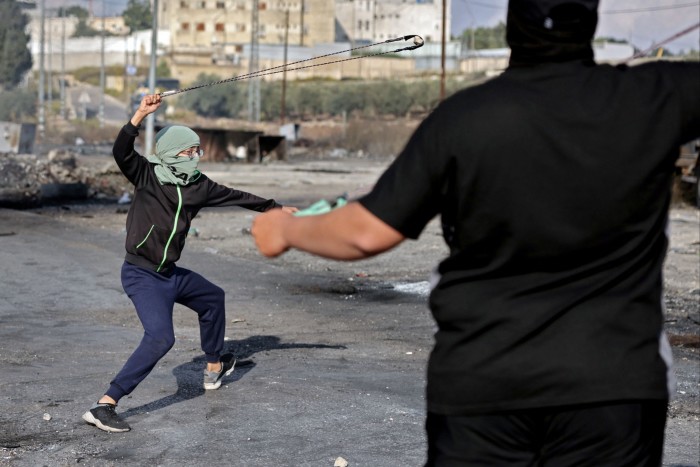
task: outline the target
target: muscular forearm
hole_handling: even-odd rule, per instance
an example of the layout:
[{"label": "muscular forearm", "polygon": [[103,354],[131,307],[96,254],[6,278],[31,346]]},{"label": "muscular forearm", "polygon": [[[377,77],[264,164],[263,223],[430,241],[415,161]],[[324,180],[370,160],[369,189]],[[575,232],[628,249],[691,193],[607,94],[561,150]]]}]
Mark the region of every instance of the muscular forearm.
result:
[{"label": "muscular forearm", "polygon": [[356,202],[323,215],[317,216],[294,217],[278,212],[270,212],[257,217],[253,226],[253,234],[261,252],[268,256],[276,256],[291,248],[297,249],[328,258],[342,260],[355,260],[374,256],[399,244],[404,238],[400,233],[384,223]]}]

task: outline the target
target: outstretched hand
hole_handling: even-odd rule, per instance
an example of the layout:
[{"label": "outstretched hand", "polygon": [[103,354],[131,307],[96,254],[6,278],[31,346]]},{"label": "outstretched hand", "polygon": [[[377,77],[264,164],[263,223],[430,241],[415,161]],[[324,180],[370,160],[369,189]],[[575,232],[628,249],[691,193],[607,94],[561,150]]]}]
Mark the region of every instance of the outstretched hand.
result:
[{"label": "outstretched hand", "polygon": [[251,229],[251,233],[254,238],[257,247],[261,254],[268,257],[276,257],[287,251],[290,247],[284,236],[285,230],[285,225],[289,222],[294,220],[292,214],[296,208],[284,207],[281,209],[272,209],[264,213],[257,216],[253,221]]},{"label": "outstretched hand", "polygon": [[134,126],[138,126],[148,115],[156,111],[160,107],[162,100],[160,94],[155,94],[151,95],[145,95],[142,99],[139,105],[132,118],[131,117],[131,122]]}]

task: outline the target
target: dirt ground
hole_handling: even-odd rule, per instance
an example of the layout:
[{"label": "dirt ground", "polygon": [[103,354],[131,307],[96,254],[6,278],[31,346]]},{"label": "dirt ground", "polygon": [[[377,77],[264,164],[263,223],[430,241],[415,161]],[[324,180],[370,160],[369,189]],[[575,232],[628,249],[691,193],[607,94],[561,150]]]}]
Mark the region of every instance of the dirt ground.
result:
[{"label": "dirt ground", "polygon": [[[187,245],[190,257],[205,257],[217,261],[234,261],[254,268],[263,267],[280,276],[280,285],[293,301],[303,302],[307,313],[322,314],[304,295],[315,299],[320,294],[331,294],[355,306],[378,307],[384,296],[389,303],[397,298],[382,293],[399,291],[411,294],[419,303],[427,298],[428,289],[427,280],[431,270],[446,253],[437,219],[431,223],[418,241],[408,241],[385,255],[358,262],[334,262],[293,251],[275,260],[265,260],[256,251],[248,229],[255,213],[235,208],[203,210],[193,223]],[[678,205],[671,212],[669,226],[671,241],[665,272],[667,317],[666,330],[673,346],[678,384],[677,393],[669,408],[664,466],[700,466],[698,447],[700,440],[700,227],[699,210]],[[385,159],[355,158],[327,158],[272,163],[264,165],[232,164],[203,164],[202,170],[211,178],[221,183],[265,197],[271,197],[284,204],[304,207],[321,198],[331,199],[342,194],[357,195],[369,189],[389,162]],[[86,203],[69,203],[32,209],[27,213],[75,227],[121,239],[128,206],[117,204],[113,199]],[[430,346],[430,320],[427,313],[421,311],[420,322],[399,318],[390,330],[400,335],[402,326],[417,327],[424,336],[421,341],[420,356],[422,363],[412,369],[420,372]],[[3,446],[0,455],[0,464],[33,465],[27,449],[19,456],[19,441],[14,448]],[[285,323],[291,333],[315,333],[336,332],[333,321],[319,317],[320,328],[304,329],[309,323]],[[118,324],[139,331],[135,318],[105,318],[105,323]],[[349,465],[392,465],[391,461],[372,462],[366,460]],[[315,282],[305,282],[295,279],[308,276],[322,279]],[[303,465],[288,458],[277,465]],[[365,352],[371,355],[374,345],[367,342]],[[245,310],[237,316],[244,316],[236,325],[245,325]],[[275,318],[271,317],[267,327],[275,328]],[[91,458],[90,452],[81,454],[82,458]],[[170,463],[161,458],[161,466]]]}]

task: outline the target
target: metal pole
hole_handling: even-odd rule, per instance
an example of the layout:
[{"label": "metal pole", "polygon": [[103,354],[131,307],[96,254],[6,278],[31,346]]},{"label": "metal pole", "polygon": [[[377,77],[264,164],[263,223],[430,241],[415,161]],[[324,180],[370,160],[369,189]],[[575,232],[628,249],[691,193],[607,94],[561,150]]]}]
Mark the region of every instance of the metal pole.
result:
[{"label": "metal pole", "polygon": [[[153,0],[152,36],[151,39],[151,50],[149,74],[149,94],[155,94],[156,82],[157,50],[157,31],[158,25],[157,21],[158,5],[158,0]],[[154,144],[154,128],[155,118],[153,113],[147,116],[146,123],[145,153],[149,154],[152,152]]]},{"label": "metal pole", "polygon": [[300,46],[304,46],[304,20],[305,4],[305,0],[301,0],[300,19],[300,40],[299,44]]},{"label": "metal pole", "polygon": [[[251,30],[251,43],[249,65],[249,72],[252,73],[258,70],[259,66],[259,4],[258,0],[252,0],[252,7]],[[250,122],[259,122],[260,118],[260,78],[252,78],[249,83],[248,108],[248,118]]]},{"label": "metal pole", "polygon": [[285,16],[285,23],[284,46],[283,63],[285,66],[283,69],[282,85],[281,102],[281,110],[280,121],[282,125],[285,123],[286,103],[286,68],[288,49],[288,42],[289,20],[289,10],[287,10]]},{"label": "metal pole", "polygon": [[105,17],[106,13],[105,6],[105,0],[102,0],[102,9],[101,32],[101,41],[100,74],[100,91],[99,114],[99,127],[104,129],[105,119],[104,113],[105,99]]},{"label": "metal pole", "polygon": [[440,90],[440,101],[445,100],[445,66],[446,44],[446,13],[447,5],[446,7],[447,0],[442,0],[442,35],[441,58],[441,67]]},{"label": "metal pole", "polygon": [[65,120],[66,118],[66,104],[65,81],[65,20],[64,11],[62,7],[61,12],[61,62],[60,81],[59,85],[60,93],[60,117]]},{"label": "metal pole", "polygon": [[49,23],[48,34],[48,58],[47,81],[47,107],[50,113],[52,110],[52,97],[53,92],[52,81],[53,79],[52,74],[53,62],[52,58],[53,54],[52,37],[52,22],[49,14],[49,18],[48,25]]},{"label": "metal pole", "polygon": [[45,132],[45,120],[44,97],[44,82],[45,78],[44,73],[44,61],[45,23],[45,0],[41,0],[40,9],[40,46],[38,96],[38,130],[41,138],[43,139]]},{"label": "metal pole", "polygon": [[123,84],[124,96],[124,100],[126,103],[126,111],[127,117],[129,117],[130,103],[128,85],[128,80],[129,58],[129,46],[128,42],[129,36],[125,36],[124,46],[125,52],[124,61]]}]

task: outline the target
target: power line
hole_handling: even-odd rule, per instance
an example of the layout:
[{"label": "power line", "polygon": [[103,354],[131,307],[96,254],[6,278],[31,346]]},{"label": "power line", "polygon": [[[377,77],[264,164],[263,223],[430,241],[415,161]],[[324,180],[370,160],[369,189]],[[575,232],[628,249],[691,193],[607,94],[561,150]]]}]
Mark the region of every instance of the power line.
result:
[{"label": "power line", "polygon": [[689,3],[674,5],[660,6],[641,8],[628,9],[616,10],[611,10],[601,11],[601,13],[606,14],[632,13],[645,12],[657,11],[666,10],[671,10],[692,7],[700,7],[700,2],[692,2],[694,3]]},{"label": "power line", "polygon": [[[674,5],[656,6],[639,8],[635,8],[615,10],[603,10],[599,12],[602,14],[618,14],[635,13],[679,9],[693,7],[700,7],[700,2],[689,2],[691,3],[686,3]],[[507,9],[507,5],[499,5],[471,0],[461,0],[464,4],[474,5],[492,9],[503,10]]]}]

